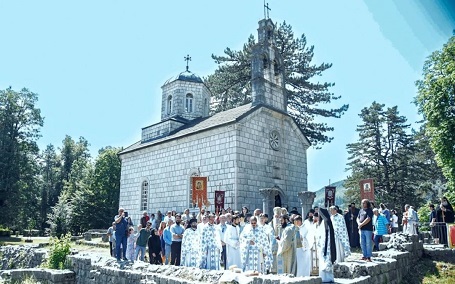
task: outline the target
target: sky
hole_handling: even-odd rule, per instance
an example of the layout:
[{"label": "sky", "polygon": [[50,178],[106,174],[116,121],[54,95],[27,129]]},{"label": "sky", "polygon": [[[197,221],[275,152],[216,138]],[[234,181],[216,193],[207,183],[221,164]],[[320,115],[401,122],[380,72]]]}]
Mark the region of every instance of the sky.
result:
[{"label": "sky", "polygon": [[[76,140],[83,136],[89,143],[93,158],[103,146],[126,147],[140,140],[141,128],[160,122],[161,100],[161,87],[166,80],[185,70],[184,56],[191,55],[190,70],[202,77],[212,74],[217,66],[211,58],[211,54],[222,55],[225,48],[241,49],[250,34],[257,36],[258,21],[264,18],[263,0],[131,1],[44,1],[0,0],[0,89],[11,87],[17,91],[25,87],[39,95],[37,105],[45,119],[38,145],[43,150],[49,143],[59,148],[67,134]],[[361,122],[358,115],[362,108],[370,106],[373,101],[384,104],[388,107],[398,106],[398,110],[416,127],[415,122],[421,119],[412,101],[416,94],[415,81],[421,78],[424,61],[434,51],[442,48],[455,29],[455,0],[413,0],[351,1],[268,0],[271,20],[278,23],[285,21],[292,26],[296,37],[305,34],[308,44],[314,46],[313,64],[332,63],[332,67],[314,80],[336,83],[331,92],[342,97],[326,108],[349,104],[349,110],[339,119],[321,119],[336,128],[330,134],[335,139],[318,150],[311,147],[308,151],[308,190],[314,190],[343,179],[350,173],[345,171],[347,160],[346,144],[355,142],[358,138],[355,129]]]}]

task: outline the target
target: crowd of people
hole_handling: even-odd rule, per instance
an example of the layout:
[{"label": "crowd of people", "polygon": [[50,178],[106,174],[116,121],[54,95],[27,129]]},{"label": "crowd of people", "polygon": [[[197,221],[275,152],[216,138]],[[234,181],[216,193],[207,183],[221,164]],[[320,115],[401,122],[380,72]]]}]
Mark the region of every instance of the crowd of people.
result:
[{"label": "crowd of people", "polygon": [[[108,231],[111,245],[111,255],[119,260],[145,260],[148,246],[148,261],[153,264],[180,265],[212,270],[235,269],[260,273],[291,274],[298,276],[319,275],[324,283],[334,281],[333,272],[333,263],[342,262],[351,254],[351,248],[361,247],[363,261],[371,261],[373,247],[378,250],[382,236],[398,231],[398,217],[395,210],[390,210],[383,204],[376,208],[369,200],[364,199],[358,209],[353,202],[344,213],[336,206],[332,206],[327,209],[315,207],[303,218],[294,207],[289,213],[286,208],[274,207],[272,218],[257,208],[251,214],[246,206],[240,211],[235,211],[228,208],[214,214],[202,207],[197,215],[191,214],[189,208],[181,214],[169,210],[165,216],[158,211],[150,216],[145,211],[135,232],[132,220],[122,207]],[[410,234],[418,234],[418,218],[416,212],[412,206],[406,204],[402,219],[403,232]],[[437,211],[431,212],[430,221],[434,223],[438,222],[440,216],[447,222],[453,221],[453,208],[444,197]]]}]

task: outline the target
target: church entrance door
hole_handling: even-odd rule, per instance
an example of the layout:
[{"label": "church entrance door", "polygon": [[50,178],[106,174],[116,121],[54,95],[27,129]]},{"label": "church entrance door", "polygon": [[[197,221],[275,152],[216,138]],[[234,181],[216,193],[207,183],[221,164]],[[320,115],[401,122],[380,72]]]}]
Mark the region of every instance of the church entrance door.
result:
[{"label": "church entrance door", "polygon": [[277,207],[282,207],[281,197],[280,194],[276,194],[278,195],[275,195],[275,202],[274,206]]}]

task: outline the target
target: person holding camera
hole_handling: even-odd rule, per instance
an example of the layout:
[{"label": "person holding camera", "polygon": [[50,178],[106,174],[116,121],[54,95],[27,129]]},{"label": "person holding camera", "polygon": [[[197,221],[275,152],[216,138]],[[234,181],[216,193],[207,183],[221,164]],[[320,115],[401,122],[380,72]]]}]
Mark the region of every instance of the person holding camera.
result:
[{"label": "person holding camera", "polygon": [[[126,260],[127,239],[128,221],[128,214],[129,213],[125,212],[124,208],[119,208],[118,213],[114,218],[116,225],[115,235],[116,243],[115,249],[116,253],[116,257],[119,262],[123,256],[123,260]],[[119,249],[122,247],[122,250]]]}]

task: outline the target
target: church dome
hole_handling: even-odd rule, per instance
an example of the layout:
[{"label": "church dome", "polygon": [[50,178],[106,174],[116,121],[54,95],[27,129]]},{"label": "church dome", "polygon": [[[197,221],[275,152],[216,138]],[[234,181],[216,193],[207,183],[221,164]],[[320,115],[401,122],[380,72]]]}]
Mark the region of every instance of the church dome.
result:
[{"label": "church dome", "polygon": [[187,71],[181,72],[179,75],[171,77],[171,78],[166,81],[164,85],[165,85],[172,82],[177,80],[186,81],[190,82],[203,83],[203,81],[199,76],[192,72],[188,70]]}]

